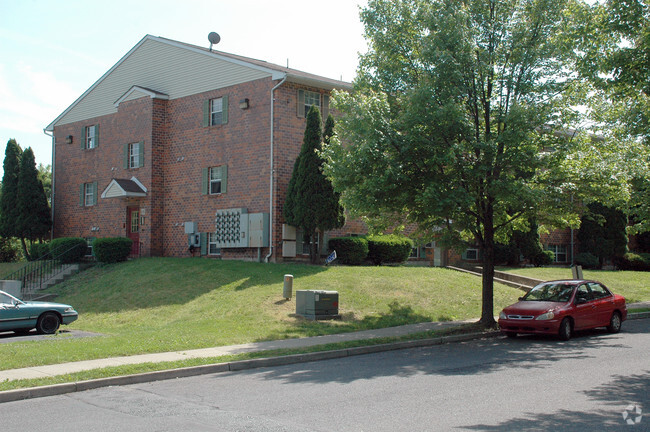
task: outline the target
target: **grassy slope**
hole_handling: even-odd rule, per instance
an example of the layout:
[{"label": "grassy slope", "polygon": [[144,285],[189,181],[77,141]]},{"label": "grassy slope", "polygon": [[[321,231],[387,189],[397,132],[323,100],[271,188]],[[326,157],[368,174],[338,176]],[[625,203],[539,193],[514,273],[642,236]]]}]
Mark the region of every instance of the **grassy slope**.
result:
[{"label": "grassy slope", "polygon": [[[59,302],[72,304],[80,313],[80,319],[68,327],[104,334],[103,337],[73,339],[61,334],[46,342],[28,342],[0,344],[0,369],[4,369],[124,355],[178,350],[353,331],[426,321],[470,319],[480,316],[480,278],[444,269],[409,267],[321,267],[285,264],[264,264],[200,259],[145,258],[125,263],[91,269],[58,286]],[[294,274],[294,289],[335,290],[339,292],[342,320],[314,322],[295,316],[295,302],[282,299],[283,274]],[[496,284],[495,289],[495,313],[521,295],[521,291]]]},{"label": "grassy slope", "polygon": [[[600,281],[613,291],[624,296],[628,303],[644,301],[650,301],[650,272],[620,271],[592,270],[583,270],[583,275],[585,279],[590,279]],[[500,269],[513,273],[538,279],[546,280],[571,279],[572,277],[571,269],[567,268],[551,267],[543,268],[526,268]]]}]

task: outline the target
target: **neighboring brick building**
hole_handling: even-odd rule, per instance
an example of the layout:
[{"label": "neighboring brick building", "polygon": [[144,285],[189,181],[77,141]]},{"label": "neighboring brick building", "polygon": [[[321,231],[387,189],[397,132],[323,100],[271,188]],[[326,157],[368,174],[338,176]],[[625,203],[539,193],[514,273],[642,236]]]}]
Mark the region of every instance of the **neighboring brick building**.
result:
[{"label": "neighboring brick building", "polygon": [[174,256],[209,255],[230,258],[281,260],[283,255],[293,257],[302,250],[300,233],[283,225],[282,208],[294,162],[301,147],[305,125],[304,114],[310,105],[318,105],[326,117],[331,89],[350,89],[350,84],[251,59],[148,35],[47,127],[45,131],[53,134],[53,232],[55,237],[72,236],[86,238],[128,236],[135,240],[133,253],[143,256]]}]

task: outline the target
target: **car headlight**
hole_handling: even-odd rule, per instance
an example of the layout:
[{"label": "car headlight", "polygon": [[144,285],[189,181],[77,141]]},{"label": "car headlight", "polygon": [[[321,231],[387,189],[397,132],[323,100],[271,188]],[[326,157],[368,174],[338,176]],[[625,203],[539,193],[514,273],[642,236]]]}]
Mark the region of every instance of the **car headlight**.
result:
[{"label": "car headlight", "polygon": [[554,315],[553,311],[549,311],[535,318],[537,320],[548,320],[553,319],[555,315]]},{"label": "car headlight", "polygon": [[64,311],[64,313],[71,313],[75,312],[73,308],[71,307],[67,308]]},{"label": "car headlight", "polygon": [[505,312],[503,311],[502,310],[499,314],[499,319],[507,319],[507,316]]}]

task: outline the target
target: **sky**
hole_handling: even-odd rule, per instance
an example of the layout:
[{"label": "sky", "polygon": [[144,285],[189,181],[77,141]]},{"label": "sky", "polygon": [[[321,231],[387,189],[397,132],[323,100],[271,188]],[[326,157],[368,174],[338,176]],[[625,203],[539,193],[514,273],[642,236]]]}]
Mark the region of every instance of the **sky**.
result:
[{"label": "sky", "polygon": [[0,157],[3,161],[7,141],[14,137],[23,149],[31,147],[35,154],[37,164],[51,165],[52,140],[42,131],[147,34],[164,37],[209,48],[208,34],[214,30],[221,35],[221,41],[214,49],[262,60],[289,67],[335,79],[354,80],[359,54],[367,50],[358,8],[367,5],[367,0],[283,0],[279,2],[264,0],[139,0],[83,1],[71,0],[0,0]]}]

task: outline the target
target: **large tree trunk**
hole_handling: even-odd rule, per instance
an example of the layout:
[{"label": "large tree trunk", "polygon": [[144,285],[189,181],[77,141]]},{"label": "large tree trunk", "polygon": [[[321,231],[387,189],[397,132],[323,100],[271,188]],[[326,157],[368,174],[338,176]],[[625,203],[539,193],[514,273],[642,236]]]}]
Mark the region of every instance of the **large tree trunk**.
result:
[{"label": "large tree trunk", "polygon": [[310,260],[311,264],[318,264],[319,262],[319,250],[317,242],[318,240],[318,231],[313,231],[310,236],[311,240],[310,249]]},{"label": "large tree trunk", "polygon": [[30,260],[30,256],[28,252],[26,243],[24,238],[21,237],[20,240],[21,240],[21,244],[22,246],[25,259]]},{"label": "large tree trunk", "polygon": [[484,234],[482,246],[482,310],[480,323],[486,326],[494,326],[496,323],[494,319],[493,294],[495,266],[494,249],[494,235],[493,208],[489,204],[485,213],[484,226]]}]

